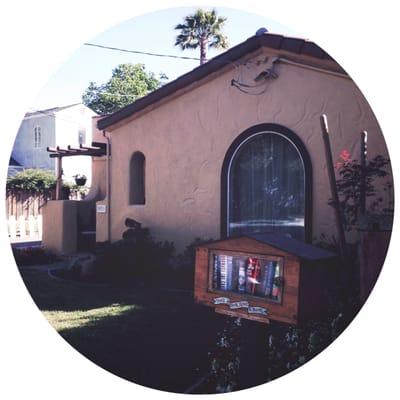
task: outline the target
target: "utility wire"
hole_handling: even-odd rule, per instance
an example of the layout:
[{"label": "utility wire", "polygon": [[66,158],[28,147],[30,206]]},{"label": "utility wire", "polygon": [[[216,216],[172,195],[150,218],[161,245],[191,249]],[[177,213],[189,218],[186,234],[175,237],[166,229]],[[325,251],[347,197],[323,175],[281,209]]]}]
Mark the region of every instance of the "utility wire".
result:
[{"label": "utility wire", "polygon": [[[189,57],[185,56],[180,56],[164,54],[153,53],[133,50],[124,49],[115,47],[107,46],[91,43],[84,43],[84,45],[89,46],[116,51],[131,53],[136,54],[140,54],[144,55],[160,57],[169,58],[189,60],[200,61],[200,58]],[[205,61],[207,61],[220,62],[224,64],[228,64],[232,65],[235,69],[238,69],[239,65],[242,65],[231,61],[225,60],[209,59],[205,59]],[[247,64],[242,64],[245,65]]]},{"label": "utility wire", "polygon": [[162,54],[153,53],[140,51],[132,50],[125,49],[107,46],[91,43],[84,43],[84,45],[89,46],[101,48],[111,50],[130,53],[146,55],[150,56],[165,57],[178,59],[182,59],[200,61],[200,59],[198,58],[191,57],[181,56]]}]

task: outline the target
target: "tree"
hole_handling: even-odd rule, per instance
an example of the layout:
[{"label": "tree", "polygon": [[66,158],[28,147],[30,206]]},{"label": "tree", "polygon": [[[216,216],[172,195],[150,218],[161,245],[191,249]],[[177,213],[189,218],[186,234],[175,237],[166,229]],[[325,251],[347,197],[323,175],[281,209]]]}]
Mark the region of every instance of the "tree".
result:
[{"label": "tree", "polygon": [[[7,192],[18,192],[18,191],[41,194],[45,196],[50,197],[52,192],[56,187],[56,183],[57,179],[54,173],[48,170],[36,169],[26,169],[18,173],[13,176],[7,178],[6,186]],[[67,191],[71,188],[69,184],[64,183],[63,188]]]},{"label": "tree", "polygon": [[206,60],[207,49],[212,47],[225,49],[228,48],[228,39],[221,31],[227,18],[218,16],[216,10],[206,11],[202,9],[198,9],[194,14],[186,16],[184,19],[184,23],[176,25],[174,29],[182,31],[176,38],[175,46],[180,46],[182,50],[189,49],[196,49],[200,46],[200,64],[202,65]]},{"label": "tree", "polygon": [[[350,154],[347,150],[343,150],[340,155],[340,159],[335,166],[339,175],[336,184],[339,197],[339,205],[343,214],[345,228],[349,231],[355,228],[361,213],[361,207],[362,197],[375,199],[369,203],[370,212],[375,213],[380,211],[383,213],[393,213],[393,202],[392,193],[393,183],[387,170],[390,165],[390,160],[380,155],[376,156],[368,162],[364,168],[357,160],[352,160]],[[383,184],[383,191],[387,193],[386,207],[380,210],[383,206],[384,200],[382,196],[377,196],[379,193],[379,184],[376,179],[388,178],[388,180]],[[329,205],[334,205],[333,201],[329,200]]]},{"label": "tree", "polygon": [[102,115],[109,114],[114,112],[155,90],[162,86],[167,77],[161,72],[158,79],[153,72],[147,72],[143,64],[133,64],[129,63],[118,65],[112,72],[111,78],[104,84],[98,85],[94,82],[91,82],[82,97],[83,103],[97,113]]}]

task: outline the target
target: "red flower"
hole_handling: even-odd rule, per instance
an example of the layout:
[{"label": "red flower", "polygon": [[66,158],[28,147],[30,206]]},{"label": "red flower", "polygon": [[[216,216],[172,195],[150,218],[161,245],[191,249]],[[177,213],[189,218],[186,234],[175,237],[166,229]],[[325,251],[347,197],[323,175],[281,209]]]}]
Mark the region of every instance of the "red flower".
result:
[{"label": "red flower", "polygon": [[343,150],[342,150],[339,156],[339,160],[335,163],[335,168],[338,169],[339,169],[345,165],[346,163],[351,162],[350,153],[345,149]]},{"label": "red flower", "polygon": [[345,162],[351,161],[350,158],[350,154],[345,148],[340,154],[340,158]]}]

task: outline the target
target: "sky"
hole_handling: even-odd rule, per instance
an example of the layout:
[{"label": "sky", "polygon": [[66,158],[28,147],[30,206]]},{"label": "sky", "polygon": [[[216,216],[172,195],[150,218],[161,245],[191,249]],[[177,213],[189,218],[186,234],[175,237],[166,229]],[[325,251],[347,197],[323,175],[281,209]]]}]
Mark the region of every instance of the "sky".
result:
[{"label": "sky", "polygon": [[[162,72],[166,74],[168,78],[172,80],[198,66],[198,61],[149,56],[115,51],[82,45],[50,78],[47,83],[38,94],[30,108],[34,110],[38,110],[82,102],[81,97],[91,80],[99,84],[105,82],[111,77],[112,69],[122,63],[143,63],[148,71],[152,71],[157,75]],[[193,57],[199,57],[199,50],[182,50],[174,45],[178,31],[174,29],[175,25],[182,22],[185,16],[196,11],[193,7],[181,7],[167,9],[147,14],[130,19],[92,38],[88,38],[87,42],[113,47],[162,54]],[[262,16],[228,8],[218,7],[218,14],[227,18],[223,32],[228,36],[230,47],[239,44],[255,34],[260,27],[265,27],[270,32],[279,33],[291,36],[301,36],[292,30]],[[209,58],[217,55],[221,52],[211,48],[208,54]]]}]

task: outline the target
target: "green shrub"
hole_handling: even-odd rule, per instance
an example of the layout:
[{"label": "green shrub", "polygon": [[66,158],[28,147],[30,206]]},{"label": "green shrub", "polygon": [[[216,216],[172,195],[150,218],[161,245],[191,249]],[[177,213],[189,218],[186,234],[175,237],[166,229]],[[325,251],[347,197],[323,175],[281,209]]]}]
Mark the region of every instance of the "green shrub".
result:
[{"label": "green shrub", "polygon": [[[6,187],[8,191],[24,191],[32,193],[41,193],[50,197],[51,193],[56,187],[56,178],[53,172],[45,170],[39,169],[26,169],[7,179]],[[69,184],[63,183],[63,190],[67,192],[70,188]]]},{"label": "green shrub", "polygon": [[135,280],[157,285],[161,283],[163,277],[167,271],[171,261],[174,250],[174,246],[172,242],[156,242],[151,236],[147,228],[142,228],[140,224],[134,225],[130,222],[134,220],[127,219],[126,224],[129,228],[124,232],[122,240],[109,244],[97,249],[96,272],[97,278],[110,282],[123,282],[127,280]]}]

